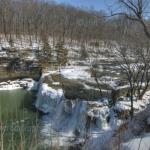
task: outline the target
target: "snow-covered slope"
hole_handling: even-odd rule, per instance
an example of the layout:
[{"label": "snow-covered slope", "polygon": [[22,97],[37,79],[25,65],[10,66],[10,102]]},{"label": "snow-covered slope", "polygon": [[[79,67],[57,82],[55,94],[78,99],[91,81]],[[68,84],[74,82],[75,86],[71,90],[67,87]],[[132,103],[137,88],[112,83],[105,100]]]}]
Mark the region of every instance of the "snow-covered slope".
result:
[{"label": "snow-covered slope", "polygon": [[122,150],[149,150],[150,148],[150,134],[146,134],[144,135],[140,136],[142,137],[135,137],[135,138],[131,140],[126,143],[123,144]]}]

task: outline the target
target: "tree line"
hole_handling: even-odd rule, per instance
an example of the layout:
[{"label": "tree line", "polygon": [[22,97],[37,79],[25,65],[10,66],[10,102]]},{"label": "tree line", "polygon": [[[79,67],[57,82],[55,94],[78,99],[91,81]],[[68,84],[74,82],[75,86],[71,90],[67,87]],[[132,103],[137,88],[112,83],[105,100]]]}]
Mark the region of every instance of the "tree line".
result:
[{"label": "tree line", "polygon": [[69,37],[70,41],[75,40],[81,41],[82,39],[87,40],[90,38],[96,39],[100,37],[99,33],[103,34],[102,33],[104,26],[105,23],[103,19],[98,19],[94,16],[93,16],[91,12],[85,11],[81,9],[72,7],[70,6],[59,5],[55,3],[51,2],[45,2],[34,0],[0,0],[0,33],[5,35],[10,41],[12,37],[12,35],[18,36],[25,35],[40,37],[41,40],[46,41],[50,35],[54,40],[59,40],[65,43],[65,39]]},{"label": "tree line", "polygon": [[29,35],[31,41],[31,37],[34,36],[39,39],[46,43],[48,39],[48,37],[52,37],[54,43],[57,41],[65,42],[67,38],[71,43],[74,39],[79,42],[87,42],[90,40],[111,40],[115,38],[119,40],[122,35],[128,37],[127,40],[132,34],[130,33],[136,31],[134,23],[133,23],[122,16],[109,18],[105,17],[105,12],[100,11],[88,10],[84,10],[80,8],[76,8],[74,7],[61,4],[57,4],[54,2],[44,2],[37,0],[0,0],[0,33],[4,35],[11,43],[13,38],[11,37],[14,35],[18,37],[24,35]]}]

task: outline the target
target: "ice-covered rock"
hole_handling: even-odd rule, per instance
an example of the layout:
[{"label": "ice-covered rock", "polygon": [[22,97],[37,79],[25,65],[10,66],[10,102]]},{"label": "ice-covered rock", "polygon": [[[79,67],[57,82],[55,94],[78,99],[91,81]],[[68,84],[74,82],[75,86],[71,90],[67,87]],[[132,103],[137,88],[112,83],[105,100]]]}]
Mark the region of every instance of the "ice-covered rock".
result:
[{"label": "ice-covered rock", "polygon": [[56,106],[56,104],[58,104],[61,100],[63,97],[63,91],[61,89],[57,90],[53,89],[49,87],[48,86],[48,85],[44,83],[44,84],[41,85],[39,89],[39,91],[37,97],[36,103],[35,105],[37,108],[38,109],[44,113],[48,113],[53,112]]},{"label": "ice-covered rock", "polygon": [[87,114],[90,118],[91,120],[95,120],[96,127],[100,129],[105,129],[103,128],[107,127],[107,118],[109,114],[109,108],[106,106],[99,108],[93,108],[89,110],[88,110]]}]

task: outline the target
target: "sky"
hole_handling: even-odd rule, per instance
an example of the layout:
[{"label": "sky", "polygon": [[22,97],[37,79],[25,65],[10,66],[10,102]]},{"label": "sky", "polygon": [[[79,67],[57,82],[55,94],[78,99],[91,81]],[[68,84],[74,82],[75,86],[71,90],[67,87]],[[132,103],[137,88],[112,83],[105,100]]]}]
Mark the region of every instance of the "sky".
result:
[{"label": "sky", "polygon": [[105,10],[105,11],[109,9],[109,7],[113,5],[114,0],[55,0],[56,2],[61,3],[69,4],[74,6],[86,8],[92,8],[96,10]]}]

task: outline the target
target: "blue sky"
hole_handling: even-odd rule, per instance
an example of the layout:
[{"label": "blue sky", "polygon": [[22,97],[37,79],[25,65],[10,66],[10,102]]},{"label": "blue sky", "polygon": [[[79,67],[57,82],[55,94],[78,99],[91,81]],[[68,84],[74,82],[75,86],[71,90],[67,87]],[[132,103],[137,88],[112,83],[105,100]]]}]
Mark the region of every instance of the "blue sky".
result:
[{"label": "blue sky", "polygon": [[94,8],[96,10],[106,10],[112,5],[113,5],[114,0],[55,0],[56,2],[61,3],[69,4],[74,6],[86,8]]}]

